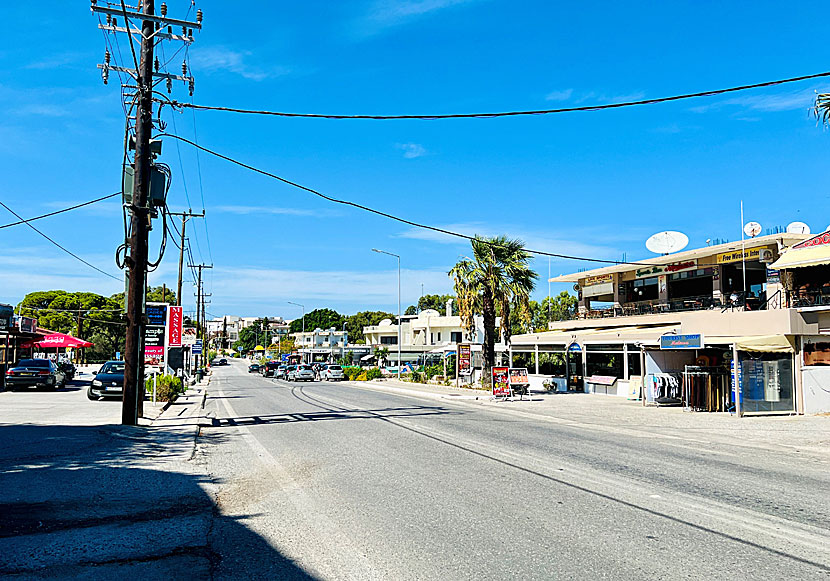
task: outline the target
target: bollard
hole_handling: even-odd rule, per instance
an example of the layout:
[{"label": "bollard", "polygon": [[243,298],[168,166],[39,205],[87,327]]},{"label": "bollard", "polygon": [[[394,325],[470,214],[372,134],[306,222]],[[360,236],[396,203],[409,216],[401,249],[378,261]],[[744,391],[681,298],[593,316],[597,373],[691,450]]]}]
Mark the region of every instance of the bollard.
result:
[{"label": "bollard", "polygon": [[157,373],[154,373],[153,380],[153,392],[152,401],[154,405],[156,402],[157,382]]}]

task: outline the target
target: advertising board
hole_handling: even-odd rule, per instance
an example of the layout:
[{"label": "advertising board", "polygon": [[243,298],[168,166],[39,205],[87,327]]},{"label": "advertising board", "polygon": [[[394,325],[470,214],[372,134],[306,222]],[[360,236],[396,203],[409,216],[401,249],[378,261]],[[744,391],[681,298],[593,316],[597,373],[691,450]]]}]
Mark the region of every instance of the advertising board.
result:
[{"label": "advertising board", "polygon": [[470,375],[472,372],[471,345],[458,345],[458,359],[459,375]]},{"label": "advertising board", "polygon": [[182,330],[183,314],[181,306],[172,306],[168,308],[167,327],[167,347],[182,347]]},{"label": "advertising board", "polygon": [[492,367],[492,395],[496,397],[506,396],[510,395],[509,367]]}]

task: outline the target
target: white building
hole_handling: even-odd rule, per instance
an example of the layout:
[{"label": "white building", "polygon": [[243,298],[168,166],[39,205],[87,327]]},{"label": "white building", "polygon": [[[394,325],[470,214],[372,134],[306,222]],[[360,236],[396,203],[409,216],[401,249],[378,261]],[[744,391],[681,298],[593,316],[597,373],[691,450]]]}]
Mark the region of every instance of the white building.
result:
[{"label": "white building", "polygon": [[[318,328],[312,331],[299,332],[290,334],[295,340],[295,349],[299,351],[306,362],[327,361],[336,361],[353,350],[348,347],[348,331],[332,328],[325,330]],[[365,350],[365,346],[360,347]]]}]

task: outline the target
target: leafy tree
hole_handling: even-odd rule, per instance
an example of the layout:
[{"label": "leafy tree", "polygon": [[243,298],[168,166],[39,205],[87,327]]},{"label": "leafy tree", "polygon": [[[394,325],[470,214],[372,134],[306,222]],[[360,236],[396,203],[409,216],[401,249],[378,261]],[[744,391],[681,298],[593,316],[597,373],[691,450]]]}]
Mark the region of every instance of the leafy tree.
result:
[{"label": "leafy tree", "polygon": [[[159,302],[163,303],[176,304],[176,293],[170,288],[162,285],[160,286],[152,287],[148,286],[146,290],[145,299],[148,302]],[[125,299],[124,291],[111,296],[112,299],[118,301],[123,307]]]},{"label": "leafy tree", "polygon": [[384,319],[396,320],[396,316],[386,312],[380,311],[362,311],[350,316],[346,320],[346,327],[348,334],[348,340],[350,344],[365,344],[365,338],[363,331],[363,327],[377,325]]},{"label": "leafy tree", "polygon": [[233,344],[233,349],[238,351],[241,346],[244,352],[253,350],[257,345],[265,340],[265,336],[263,332],[263,319],[257,319],[250,325],[239,330],[239,339]]},{"label": "leafy tree", "polygon": [[509,322],[512,310],[516,310],[523,320],[527,320],[529,295],[535,287],[535,279],[539,276],[528,265],[531,256],[524,248],[523,242],[502,236],[490,238],[476,236],[472,243],[473,259],[463,258],[448,273],[454,280],[455,290],[459,299],[459,313],[469,334],[475,330],[474,316],[479,313],[483,315],[484,331],[483,351],[485,372],[485,382],[489,383],[488,370],[495,364],[496,314],[498,309],[502,316],[502,330],[506,343],[510,341],[511,330]]},{"label": "leafy tree", "polygon": [[385,347],[376,347],[375,354],[378,360],[378,365],[379,367],[383,366],[383,362],[387,360],[389,353],[389,348]]},{"label": "leafy tree", "polygon": [[39,326],[58,332],[69,334],[94,343],[93,347],[87,348],[83,353],[88,360],[100,361],[112,358],[117,350],[123,352],[126,336],[126,326],[122,316],[123,311],[120,303],[115,299],[89,292],[68,293],[60,289],[50,291],[39,291],[27,294],[17,307],[17,312],[24,316],[37,318]]},{"label": "leafy tree", "polygon": [[433,294],[431,295],[425,295],[419,298],[418,304],[418,308],[421,312],[428,309],[432,309],[438,311],[441,316],[445,314],[447,302],[452,298],[452,314],[457,316],[459,311],[458,306],[458,301],[455,295],[445,294],[443,295]]},{"label": "leafy tree", "polygon": [[[331,309],[324,308],[322,309],[317,309],[305,314],[305,330],[308,331],[318,328],[327,329],[334,326],[337,330],[341,328],[345,319],[344,316]],[[294,334],[303,330],[303,318],[298,318],[291,322],[289,331]]]},{"label": "leafy tree", "polygon": [[417,314],[418,310],[416,305],[411,305],[406,308],[406,309],[404,313],[406,315],[413,315]]},{"label": "leafy tree", "polygon": [[545,298],[540,302],[529,300],[528,305],[529,317],[522,321],[517,312],[511,313],[510,323],[512,334],[531,332],[547,331],[549,322],[554,321],[569,320],[573,318],[577,310],[578,298],[563,290],[559,295]]}]

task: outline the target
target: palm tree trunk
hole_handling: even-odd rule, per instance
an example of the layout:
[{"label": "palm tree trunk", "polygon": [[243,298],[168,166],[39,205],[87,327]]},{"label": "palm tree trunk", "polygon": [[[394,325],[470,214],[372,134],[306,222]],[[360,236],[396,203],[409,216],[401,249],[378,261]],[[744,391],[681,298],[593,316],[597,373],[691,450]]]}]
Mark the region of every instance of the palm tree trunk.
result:
[{"label": "palm tree trunk", "polygon": [[491,373],[491,369],[494,365],[495,360],[496,324],[496,319],[495,304],[492,296],[488,289],[485,289],[482,298],[482,309],[484,333],[483,354],[484,364],[482,372],[482,381],[483,385],[490,385]]}]

